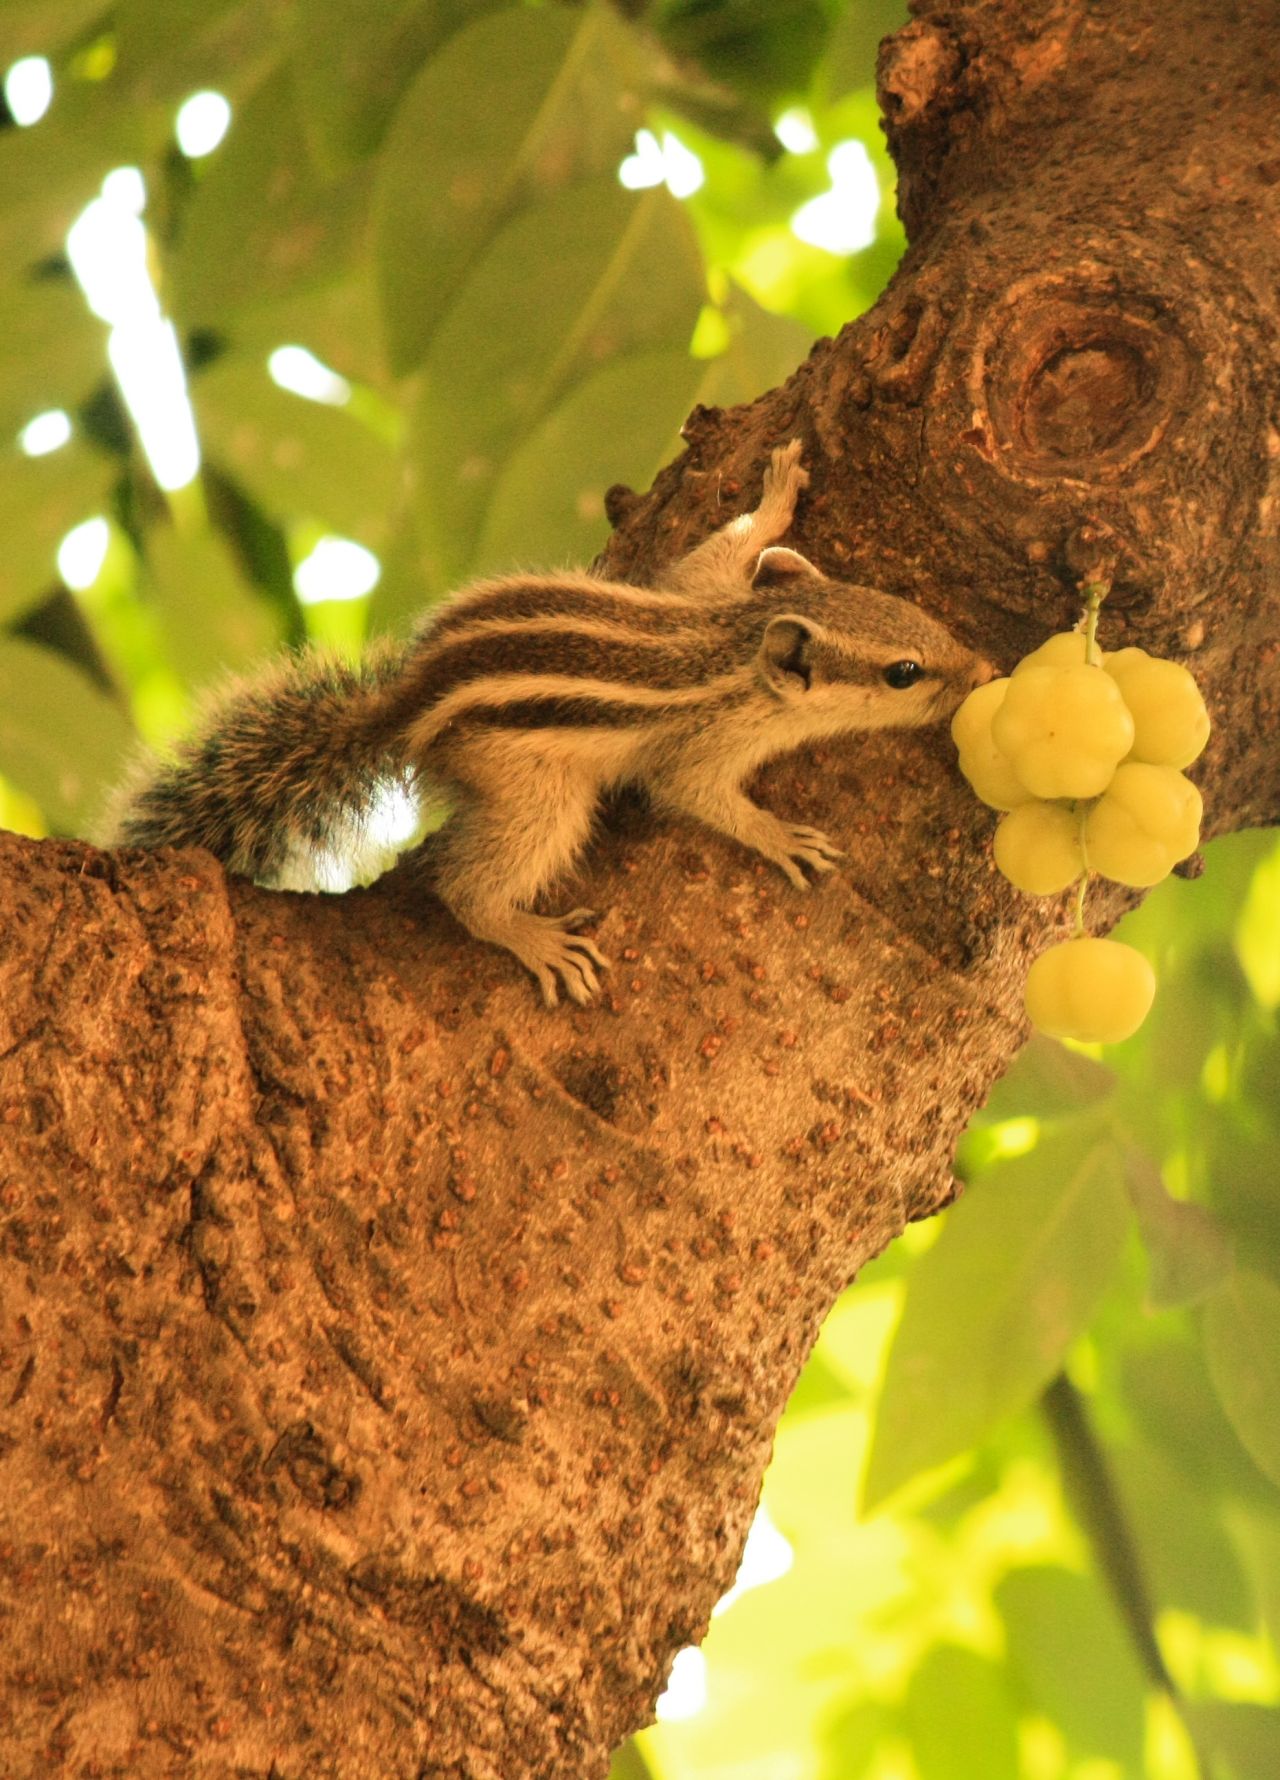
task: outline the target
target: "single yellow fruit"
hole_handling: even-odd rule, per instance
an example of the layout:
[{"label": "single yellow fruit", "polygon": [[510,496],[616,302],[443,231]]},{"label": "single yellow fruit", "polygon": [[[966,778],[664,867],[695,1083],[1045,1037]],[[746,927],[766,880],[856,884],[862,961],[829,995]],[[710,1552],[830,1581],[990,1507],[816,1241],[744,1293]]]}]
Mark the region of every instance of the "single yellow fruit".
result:
[{"label": "single yellow fruit", "polygon": [[1130,757],[1135,761],[1181,769],[1200,755],[1210,735],[1210,720],[1198,687],[1189,670],[1177,663],[1156,658],[1139,648],[1130,647],[1105,657],[1105,670],[1115,681],[1134,720],[1135,735]]},{"label": "single yellow fruit", "polygon": [[1117,770],[1110,786],[1090,811],[1085,822],[1085,843],[1090,867],[1113,881],[1144,888],[1161,881],[1178,861],[1188,856],[1199,843],[1202,797],[1194,785],[1171,767],[1126,761]]},{"label": "single yellow fruit", "polygon": [[994,854],[998,868],[1015,887],[1031,895],[1044,896],[1060,892],[1079,877],[1085,866],[1080,837],[1080,818],[1074,811],[1062,805],[1031,801],[1009,812],[996,828]]},{"label": "single yellow fruit", "polygon": [[959,756],[960,770],[982,802],[999,811],[1009,811],[1033,800],[1033,795],[1019,780],[1008,761],[991,741],[983,750],[962,750]]},{"label": "single yellow fruit", "polygon": [[1086,660],[1086,638],[1083,632],[1073,631],[1053,635],[1022,659],[1013,670],[1014,677],[1034,666],[1075,666],[1084,665]]},{"label": "single yellow fruit", "polygon": [[1002,703],[1010,682],[1008,676],[991,680],[977,687],[968,694],[954,714],[951,723],[951,735],[958,749],[963,751],[985,743],[989,737],[992,719]]},{"label": "single yellow fruit", "polygon": [[1132,1035],[1144,1021],[1155,995],[1155,976],[1144,955],[1119,941],[1085,937],[1058,944],[1043,952],[1031,965],[1025,989],[1025,1006],[1035,1028],[1049,1036],[1098,1043],[1116,1043]]},{"label": "single yellow fruit", "polygon": [[995,809],[1008,810],[1028,801],[1032,795],[1016,776],[1010,764],[993,742],[991,731],[992,718],[1002,703],[1009,680],[1002,678],[983,684],[969,694],[953,717],[950,731],[960,753],[960,769],[980,799]]},{"label": "single yellow fruit", "polygon": [[1098,666],[1037,666],[1011,678],[1004,698],[992,721],[992,737],[997,747],[1008,757],[1019,780],[1036,796],[1048,799],[1094,797],[1107,788],[1117,766],[1132,746],[1135,726],[1115,681]]}]

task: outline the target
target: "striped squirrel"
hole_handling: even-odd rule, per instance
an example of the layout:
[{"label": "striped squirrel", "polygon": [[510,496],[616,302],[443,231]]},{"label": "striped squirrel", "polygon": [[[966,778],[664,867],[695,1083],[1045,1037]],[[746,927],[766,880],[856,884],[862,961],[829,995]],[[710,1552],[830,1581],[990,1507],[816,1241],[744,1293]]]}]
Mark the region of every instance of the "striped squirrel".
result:
[{"label": "striped squirrel", "polygon": [[901,598],[828,579],[796,551],[776,546],[809,479],[795,441],[772,452],[758,508],[723,526],[665,572],[662,589],[643,589],[577,573],[502,578],[467,587],[431,613],[411,641],[374,650],[357,668],[304,652],[223,693],[196,734],[125,793],[113,836],[121,845],[202,845],[234,872],[277,884],[302,854],[332,852],[337,835],[356,839],[382,786],[395,781],[447,802],[450,815],[434,849],[436,893],[471,935],[508,949],[534,974],[550,1007],[561,985],[574,1002],[588,1003],[608,962],[591,939],[574,931],[592,911],[543,916],[528,906],[574,864],[606,790],[639,784],[661,812],[694,818],[774,862],[800,890],[842,856],[825,833],[777,818],[748,799],[742,783],[766,759],[823,737],[887,726],[912,727],[943,719],[984,674],[985,665],[935,621]]}]

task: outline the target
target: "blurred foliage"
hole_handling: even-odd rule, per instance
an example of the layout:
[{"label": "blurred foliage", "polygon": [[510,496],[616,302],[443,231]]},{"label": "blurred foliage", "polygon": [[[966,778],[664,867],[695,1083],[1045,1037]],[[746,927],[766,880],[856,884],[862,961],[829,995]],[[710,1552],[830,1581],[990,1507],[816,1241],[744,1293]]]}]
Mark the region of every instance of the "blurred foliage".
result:
[{"label": "blurred foliage", "polygon": [[[617,481],[643,487],[678,447],[679,428],[693,403],[740,403],[786,377],[820,331],[834,331],[875,296],[900,251],[889,166],[876,130],[868,47],[901,17],[900,6],[824,0],[653,0],[653,4],[408,0],[7,0],[0,9],[0,72],[22,56],[47,59],[53,102],[35,123],[0,117],[0,511],[10,543],[0,562],[0,625],[23,626],[60,589],[57,547],[77,522],[103,515],[112,529],[101,572],[76,594],[84,626],[51,664],[24,651],[0,653],[0,818],[27,829],[85,830],[117,777],[132,727],[154,741],[185,721],[192,693],[270,647],[310,635],[355,648],[369,630],[404,628],[429,600],[485,570],[591,557],[605,540],[604,492]],[[199,483],[165,496],[107,369],[107,329],[83,300],[65,246],[69,227],[122,165],[142,174],[150,276],[182,343],[204,463]],[[880,227],[851,255],[801,243],[790,226],[797,210],[833,189],[829,151],[855,138],[866,142],[880,182]],[[381,572],[371,599],[300,602],[292,574],[318,540],[336,535],[374,552]],[[191,159],[174,134],[184,100],[211,89],[231,102],[231,126],[221,144]],[[268,360],[282,346],[302,347],[334,375],[316,400],[273,382]],[[69,441],[34,457],[18,441],[25,425],[52,410],[71,417]],[[108,664],[110,685],[85,698],[87,736],[55,715],[95,661]],[[673,155],[702,173],[696,193],[680,187]],[[791,116],[789,152],[773,126]]]},{"label": "blurred foliage", "polygon": [[[207,682],[306,634],[350,650],[482,569],[590,557],[605,538],[604,491],[617,480],[644,486],[673,451],[690,405],[750,400],[874,298],[902,250],[871,84],[876,41],[905,17],[889,0],[617,0],[617,5],[438,0],[3,0],[0,71],[24,55],[49,59],[54,102],[38,123],[0,126],[0,514],[0,820],[31,833],[82,831],[134,738],[172,732]],[[832,1314],[782,1425],[742,1583],[668,1693],[661,1722],[618,1753],[615,1780],[1273,1780],[1280,1766],[1280,1247],[1276,1235],[1280,1102],[1280,846],[1257,834],[1214,843],[1201,880],[1165,884],[1126,925],[1162,978],[1148,1027],[1101,1059],[1038,1041],[1027,1048],[965,1138],[957,1166],[970,1191],[869,1268]],[[162,493],[107,369],[106,329],[84,303],[65,252],[68,227],[120,165],[141,169],[151,275],[182,342],[204,462],[197,482]],[[831,150],[862,141],[884,194],[870,244],[839,254],[798,239],[796,215],[835,188]],[[381,575],[370,597],[300,599],[293,575],[319,541],[337,535],[376,554]],[[177,149],[174,117],[191,92],[212,87],[232,104],[226,141],[195,160]],[[59,540],[94,515],[110,521],[100,568],[71,595],[55,567]],[[284,345],[304,347],[335,374],[312,400],[273,382],[267,360]],[[71,417],[70,439],[39,457],[20,448],[20,430],[49,409]],[[623,160],[647,188],[617,182]]]}]

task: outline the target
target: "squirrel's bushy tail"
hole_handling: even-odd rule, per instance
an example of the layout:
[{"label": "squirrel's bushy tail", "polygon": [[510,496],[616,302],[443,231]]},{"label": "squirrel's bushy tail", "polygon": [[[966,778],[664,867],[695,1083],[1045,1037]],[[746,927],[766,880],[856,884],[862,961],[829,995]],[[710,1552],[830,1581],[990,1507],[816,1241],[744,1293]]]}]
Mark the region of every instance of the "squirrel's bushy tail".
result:
[{"label": "squirrel's bushy tail", "polygon": [[411,777],[398,745],[400,725],[386,691],[404,667],[405,645],[385,645],[354,666],[309,650],[286,658],[254,678],[231,683],[208,703],[196,728],[167,758],[149,757],[118,794],[109,822],[109,845],[198,846],[208,849],[231,871],[265,882],[279,882],[303,854],[322,856],[356,840],[381,788]]}]

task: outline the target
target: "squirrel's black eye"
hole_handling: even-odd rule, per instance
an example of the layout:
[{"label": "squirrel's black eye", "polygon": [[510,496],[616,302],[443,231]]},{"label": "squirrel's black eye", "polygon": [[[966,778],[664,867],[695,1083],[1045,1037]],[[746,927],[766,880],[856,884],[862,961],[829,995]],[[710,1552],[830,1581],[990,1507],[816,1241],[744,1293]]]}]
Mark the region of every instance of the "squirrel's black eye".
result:
[{"label": "squirrel's black eye", "polygon": [[907,659],[893,663],[884,670],[883,677],[886,683],[895,690],[906,689],[915,683],[924,673],[923,666],[914,660]]}]

